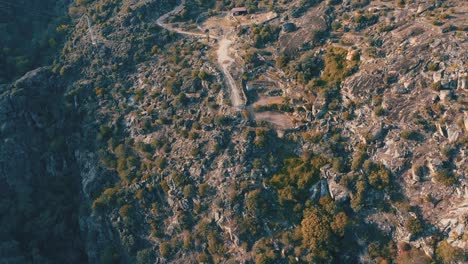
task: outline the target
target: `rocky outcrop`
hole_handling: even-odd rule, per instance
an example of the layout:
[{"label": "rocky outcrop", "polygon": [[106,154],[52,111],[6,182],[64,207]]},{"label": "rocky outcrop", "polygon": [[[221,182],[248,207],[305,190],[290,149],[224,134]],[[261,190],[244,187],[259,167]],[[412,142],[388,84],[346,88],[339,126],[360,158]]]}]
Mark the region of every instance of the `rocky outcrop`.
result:
[{"label": "rocky outcrop", "polygon": [[297,30],[286,30],[279,36],[279,47],[281,47],[282,51],[289,56],[296,54],[305,46],[313,46],[319,43],[321,35],[328,29],[328,18],[326,15],[326,11],[328,7],[324,1],[322,3],[310,9],[298,19],[294,26],[298,28]]},{"label": "rocky outcrop", "polygon": [[468,243],[466,239],[468,235],[468,229],[467,231],[468,223],[468,191],[465,186],[464,194],[465,200],[453,207],[447,214],[443,215],[438,223],[439,228],[448,236],[447,242],[449,242],[452,246],[464,249],[468,249]]}]

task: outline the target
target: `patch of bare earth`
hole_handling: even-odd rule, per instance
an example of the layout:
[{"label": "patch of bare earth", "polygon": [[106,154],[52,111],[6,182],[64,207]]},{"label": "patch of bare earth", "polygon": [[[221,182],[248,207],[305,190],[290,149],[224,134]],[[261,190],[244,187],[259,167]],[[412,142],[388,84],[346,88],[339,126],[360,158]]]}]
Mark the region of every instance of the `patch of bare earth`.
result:
[{"label": "patch of bare earth", "polygon": [[266,112],[261,112],[255,113],[255,120],[258,121],[264,121],[273,124],[276,128],[280,129],[285,130],[293,128],[293,123],[291,117],[283,113],[281,113],[270,111],[264,111]]}]

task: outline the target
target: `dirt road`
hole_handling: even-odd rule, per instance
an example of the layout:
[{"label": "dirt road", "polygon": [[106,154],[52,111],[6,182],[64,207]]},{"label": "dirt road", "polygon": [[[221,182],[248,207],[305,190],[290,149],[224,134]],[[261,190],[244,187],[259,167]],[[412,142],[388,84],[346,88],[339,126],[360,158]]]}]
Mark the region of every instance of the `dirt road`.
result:
[{"label": "dirt road", "polygon": [[[180,4],[171,11],[158,18],[156,22],[157,24],[158,25],[166,29],[166,30],[175,32],[180,34],[192,36],[197,37],[206,37],[206,34],[202,33],[193,32],[181,30],[181,29],[174,27],[170,24],[167,24],[166,21],[169,17],[178,13],[182,11],[184,7],[186,1],[182,0]],[[210,35],[210,38],[217,38],[217,36],[214,36]]]},{"label": "dirt road", "polygon": [[[233,41],[229,40],[226,34],[221,37],[209,34],[210,39],[215,39],[219,40],[219,45],[216,53],[217,57],[218,63],[221,69],[226,80],[228,86],[230,90],[231,98],[232,105],[239,111],[245,104],[242,96],[241,91],[229,70],[229,67],[233,64],[235,60],[230,55],[229,50]],[[167,30],[181,34],[191,36],[205,38],[207,34],[181,30],[181,29],[174,27],[170,24],[167,24],[166,21],[169,17],[182,11],[184,7],[186,1],[182,0],[180,4],[171,11],[165,14],[157,19],[156,23]]]},{"label": "dirt road", "polygon": [[217,52],[218,62],[224,74],[229,87],[231,88],[231,101],[233,106],[239,109],[243,107],[243,102],[240,89],[236,83],[229,70],[229,68],[235,60],[229,55],[229,50],[232,43],[233,42],[225,37],[219,41],[219,46]]}]

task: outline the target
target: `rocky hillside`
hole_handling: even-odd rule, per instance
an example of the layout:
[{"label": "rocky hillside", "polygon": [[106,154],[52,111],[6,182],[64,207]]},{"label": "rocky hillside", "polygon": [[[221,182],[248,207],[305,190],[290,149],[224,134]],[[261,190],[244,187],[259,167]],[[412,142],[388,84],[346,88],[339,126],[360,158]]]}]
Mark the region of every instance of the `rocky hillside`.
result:
[{"label": "rocky hillside", "polygon": [[1,133],[0,160],[1,202],[2,214],[0,218],[2,241],[0,245],[0,255],[1,263],[59,263],[68,262],[79,263],[86,260],[83,241],[78,221],[81,204],[80,179],[79,169],[74,156],[73,142],[76,131],[79,130],[79,115],[73,112],[69,104],[64,104],[64,84],[60,77],[54,75],[49,68],[43,67],[30,72],[12,84],[0,90],[0,107]]},{"label": "rocky hillside", "polygon": [[[466,229],[468,219],[467,150],[468,117],[467,110],[467,8],[461,1],[370,1],[362,0],[340,1],[301,0],[227,1],[201,0],[192,1],[80,0],[68,5],[69,18],[55,30],[63,34],[64,44],[39,68],[0,87],[0,169],[2,209],[0,259],[6,263],[428,263],[465,263],[468,249]],[[234,17],[226,10],[245,5],[249,14]],[[10,72],[5,80],[15,79]]]}]

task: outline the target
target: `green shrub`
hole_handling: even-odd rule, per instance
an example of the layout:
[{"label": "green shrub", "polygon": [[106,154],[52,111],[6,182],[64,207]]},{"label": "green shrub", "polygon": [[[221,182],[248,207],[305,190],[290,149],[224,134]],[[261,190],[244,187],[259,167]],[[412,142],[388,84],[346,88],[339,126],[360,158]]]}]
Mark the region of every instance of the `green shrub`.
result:
[{"label": "green shrub", "polygon": [[201,183],[203,184],[200,184],[198,188],[198,192],[199,196],[204,197],[208,194],[211,188],[209,184],[205,183]]},{"label": "green shrub", "polygon": [[352,7],[354,8],[358,8],[363,7],[369,4],[370,1],[368,0],[352,0],[351,3]]},{"label": "green shrub", "polygon": [[305,140],[312,143],[319,143],[323,137],[323,134],[319,132],[316,132],[310,131],[308,132],[304,132],[302,135],[304,139]]},{"label": "green shrub", "polygon": [[154,55],[159,53],[160,52],[160,48],[156,45],[152,47],[151,50],[151,54]]},{"label": "green shrub", "polygon": [[282,55],[281,55],[277,57],[276,62],[276,67],[283,69],[283,68],[287,66],[289,60],[286,56]]},{"label": "green shrub", "polygon": [[183,193],[186,198],[191,199],[195,194],[195,190],[193,185],[189,184],[190,185],[186,185],[183,190]]},{"label": "green shrub", "polygon": [[139,102],[139,101],[143,100],[145,92],[143,89],[136,89],[135,91],[135,95],[134,100],[135,102]]},{"label": "green shrub", "polygon": [[191,131],[190,133],[189,131],[188,137],[189,139],[194,140],[199,138],[199,133],[195,132],[196,131]]},{"label": "green shrub", "polygon": [[158,170],[161,170],[165,168],[167,164],[167,162],[166,158],[162,157],[158,157],[155,161],[155,165]]},{"label": "green shrub", "polygon": [[339,21],[336,21],[332,22],[332,29],[335,31],[341,28],[342,26],[342,25]]},{"label": "green shrub", "polygon": [[175,98],[174,103],[177,106],[184,106],[189,102],[187,97],[185,93],[181,92],[183,93],[181,93]]},{"label": "green shrub", "polygon": [[179,94],[181,85],[182,85],[180,81],[177,81],[173,79],[171,79],[165,82],[166,91],[171,95],[175,95],[174,96]]},{"label": "green shrub", "polygon": [[356,14],[358,15],[354,16],[354,22],[358,24],[358,28],[362,28],[362,27],[370,25],[376,23],[378,20],[378,16],[373,14],[369,12],[366,12],[362,14]]},{"label": "green shrub", "polygon": [[354,154],[352,160],[351,164],[351,168],[354,172],[355,171],[359,170],[367,157],[367,154],[363,151],[358,151],[358,152]]},{"label": "green shrub", "polygon": [[386,189],[390,187],[390,181],[391,175],[389,171],[382,165],[381,165],[371,171],[368,177],[369,183],[372,186],[378,190],[382,190]]},{"label": "green shrub", "polygon": [[67,68],[66,66],[63,66],[60,70],[59,72],[60,76],[64,76],[66,74]]},{"label": "green shrub", "polygon": [[447,25],[442,28],[442,32],[445,33],[458,30],[459,28],[457,26],[450,24],[448,25]]},{"label": "green shrub", "polygon": [[342,158],[335,158],[333,161],[332,166],[335,171],[338,172],[342,173],[345,172],[346,168],[345,163]]},{"label": "green shrub", "polygon": [[462,249],[451,246],[448,242],[444,240],[437,245],[436,252],[435,252],[437,257],[441,262],[445,264],[458,263],[462,263],[462,262],[467,260],[466,255],[464,256]]},{"label": "green shrub", "polygon": [[374,112],[376,116],[383,116],[385,113],[385,111],[383,107],[382,106],[378,106],[374,108]]},{"label": "green shrub", "polygon": [[325,81],[329,85],[331,85],[342,81],[345,77],[349,75],[357,62],[346,62],[347,51],[344,49],[335,47],[333,48],[329,48],[325,56],[325,67],[322,72],[321,79]]},{"label": "green shrub", "polygon": [[420,177],[422,177],[424,174],[426,170],[426,167],[424,165],[420,164],[413,164],[413,168],[412,168],[416,175]]},{"label": "green shrub", "polygon": [[429,64],[428,62],[427,69],[430,71],[437,71],[439,67],[439,64],[435,62],[430,62]]},{"label": "green shrub", "polygon": [[400,135],[401,137],[407,140],[418,140],[420,138],[420,134],[417,132],[412,130],[406,129],[402,131]]},{"label": "green shrub", "polygon": [[440,81],[433,83],[431,87],[433,89],[431,90],[438,91],[439,91],[443,89],[443,87],[441,83],[440,82]]},{"label": "green shrub", "polygon": [[108,188],[96,199],[94,201],[92,205],[92,208],[94,212],[98,213],[102,213],[106,209],[115,205],[115,202],[117,198],[118,190],[117,188]]},{"label": "green shrub", "polygon": [[200,253],[197,258],[198,262],[201,263],[211,263],[211,259],[209,255],[205,253]]},{"label": "green shrub", "polygon": [[166,242],[162,242],[160,245],[159,251],[162,257],[165,258],[169,258],[172,253],[172,249],[170,244]]},{"label": "green shrub", "polygon": [[196,157],[201,153],[201,149],[200,147],[197,147],[193,148],[190,152],[191,156]]},{"label": "green shrub", "polygon": [[230,121],[230,118],[226,116],[222,115],[219,115],[215,117],[215,124],[224,126],[229,125]]},{"label": "green shrub", "polygon": [[434,178],[437,182],[441,183],[446,186],[450,186],[455,184],[456,182],[457,184],[457,177],[448,169],[441,169],[443,170],[438,171],[434,174]]},{"label": "green shrub", "polygon": [[267,134],[268,130],[267,130],[263,128],[257,128],[255,131],[255,137],[254,144],[258,147],[265,147],[268,139]]},{"label": "green shrub", "polygon": [[[296,74],[296,78],[302,83],[306,84],[307,83],[314,78],[319,76],[322,69],[323,69],[324,63],[321,57],[318,56],[313,53],[307,53],[301,56],[299,60],[295,61],[290,64],[290,71],[292,71]],[[287,59],[285,56],[283,63],[287,63]]]},{"label": "green shrub", "polygon": [[151,143],[151,146],[155,149],[159,149],[164,145],[164,141],[160,139],[154,138]]},{"label": "green shrub", "polygon": [[256,169],[261,169],[262,167],[262,160],[258,158],[256,158],[252,163],[253,168]]},{"label": "green shrub", "polygon": [[171,189],[170,188],[166,179],[162,179],[159,184],[160,184],[160,185],[162,189],[165,193],[169,193],[167,192]]},{"label": "green shrub", "polygon": [[290,210],[293,205],[298,203],[303,203],[309,198],[309,190],[312,185],[318,181],[319,175],[319,168],[324,165],[317,156],[312,159],[308,158],[289,158],[284,160],[282,169],[278,173],[274,174],[268,182],[274,189],[278,190],[278,196],[280,204],[285,210]]},{"label": "green shrub", "polygon": [[359,212],[364,206],[365,198],[364,194],[366,190],[366,182],[361,178],[356,182],[355,187],[356,190],[354,194],[351,198],[350,204],[352,209],[356,212]]},{"label": "green shrub", "polygon": [[349,220],[345,213],[339,211],[337,206],[330,197],[322,197],[319,202],[319,206],[314,206],[306,210],[300,225],[303,246],[311,252],[313,259],[309,260],[310,262],[317,263],[333,263],[333,255],[338,250],[337,243],[339,237],[343,237],[349,224]]},{"label": "green shrub", "polygon": [[312,250],[316,250],[322,248],[331,241],[331,237],[332,233],[330,228],[331,218],[321,210],[317,208],[311,208],[304,213],[304,217],[301,223],[301,229],[305,244],[307,244]]},{"label": "green shrub", "polygon": [[132,206],[127,204],[125,205],[123,205],[119,210],[119,215],[125,220],[123,221],[127,221],[130,217],[131,212],[132,210]]},{"label": "green shrub", "polygon": [[340,237],[343,237],[347,228],[350,224],[350,220],[348,216],[344,212],[340,212],[335,215],[334,216],[333,222],[331,223],[331,227],[332,231]]},{"label": "green shrub", "polygon": [[423,231],[423,225],[421,221],[418,217],[411,217],[406,221],[405,226],[405,228],[412,234],[416,236],[422,233]]},{"label": "green shrub", "polygon": [[256,189],[247,193],[246,198],[245,204],[248,211],[254,215],[260,216],[264,216],[269,215],[270,211],[273,207],[272,205],[272,201],[271,197],[268,196],[266,192],[260,189]]},{"label": "green shrub", "polygon": [[209,254],[210,252],[212,256],[221,255],[221,256],[225,254],[226,250],[223,241],[217,232],[212,231],[208,233],[207,240],[208,248]]},{"label": "green shrub", "polygon": [[176,185],[180,187],[185,185],[189,184],[190,180],[190,178],[184,173],[173,172],[170,176],[172,179],[176,184]]},{"label": "green shrub", "polygon": [[208,73],[205,71],[203,70],[199,72],[198,77],[199,78],[202,80],[206,80],[210,77]]},{"label": "green shrub", "polygon": [[267,25],[255,25],[252,30],[251,38],[253,39],[254,45],[255,47],[260,48],[264,47],[268,43],[276,40],[280,31],[280,27],[273,26],[269,24],[265,24]]}]

